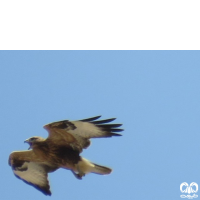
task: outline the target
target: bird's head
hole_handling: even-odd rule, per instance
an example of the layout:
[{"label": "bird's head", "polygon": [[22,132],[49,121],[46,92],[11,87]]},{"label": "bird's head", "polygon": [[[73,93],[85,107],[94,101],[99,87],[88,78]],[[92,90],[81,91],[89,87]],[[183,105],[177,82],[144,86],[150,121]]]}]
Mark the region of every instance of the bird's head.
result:
[{"label": "bird's head", "polygon": [[28,139],[25,140],[24,143],[28,143],[30,145],[29,149],[31,149],[34,144],[37,144],[44,141],[45,139],[41,137],[37,136],[33,136],[35,137],[32,137]]}]

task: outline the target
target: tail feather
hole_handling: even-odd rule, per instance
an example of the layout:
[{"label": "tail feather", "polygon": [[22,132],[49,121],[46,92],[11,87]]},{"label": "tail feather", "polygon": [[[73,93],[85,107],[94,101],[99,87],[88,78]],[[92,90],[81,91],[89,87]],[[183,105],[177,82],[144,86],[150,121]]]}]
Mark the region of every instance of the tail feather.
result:
[{"label": "tail feather", "polygon": [[112,172],[112,169],[109,168],[104,166],[98,165],[94,163],[93,163],[86,159],[82,157],[81,158],[81,159],[76,166],[76,170],[73,171],[80,174],[78,175],[85,174],[83,175],[90,173],[94,173],[102,175],[109,174]]},{"label": "tail feather", "polygon": [[99,165],[92,163],[94,166],[94,168],[92,168],[92,173],[94,173],[102,175],[110,174],[112,171],[113,170],[109,168],[104,166]]}]

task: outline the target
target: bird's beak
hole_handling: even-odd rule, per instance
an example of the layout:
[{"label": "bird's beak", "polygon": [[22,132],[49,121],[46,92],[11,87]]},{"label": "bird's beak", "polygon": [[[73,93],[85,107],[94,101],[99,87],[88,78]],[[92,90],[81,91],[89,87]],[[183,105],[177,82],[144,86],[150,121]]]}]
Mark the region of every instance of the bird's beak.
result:
[{"label": "bird's beak", "polygon": [[27,139],[23,142],[25,143],[29,143],[29,140]]},{"label": "bird's beak", "polygon": [[27,139],[23,142],[26,143],[28,143],[30,145],[28,149],[29,151],[31,149],[31,145],[29,143],[29,139]]}]

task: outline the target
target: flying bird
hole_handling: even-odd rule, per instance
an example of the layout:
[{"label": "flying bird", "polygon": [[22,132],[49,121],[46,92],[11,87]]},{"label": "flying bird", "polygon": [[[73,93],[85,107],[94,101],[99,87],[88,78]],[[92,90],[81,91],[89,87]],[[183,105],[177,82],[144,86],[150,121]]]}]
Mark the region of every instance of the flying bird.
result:
[{"label": "flying bird", "polygon": [[48,179],[48,173],[53,172],[60,168],[71,170],[75,177],[82,180],[82,177],[89,173],[94,173],[102,175],[110,174],[112,170],[110,168],[96,164],[80,156],[81,151],[90,146],[90,138],[102,138],[116,136],[122,136],[116,132],[122,132],[124,130],[119,128],[122,124],[108,124],[116,119],[116,118],[102,120],[96,121],[102,116],[98,116],[90,118],[81,120],[73,121],[66,120],[54,122],[43,126],[48,132],[48,137],[45,139],[41,137],[35,136],[28,139],[23,142],[30,144],[29,150],[23,151],[15,151],[10,154],[9,159],[9,165],[11,166],[15,176],[23,181],[28,184],[33,186],[44,194],[47,195],[51,195],[50,187]]}]

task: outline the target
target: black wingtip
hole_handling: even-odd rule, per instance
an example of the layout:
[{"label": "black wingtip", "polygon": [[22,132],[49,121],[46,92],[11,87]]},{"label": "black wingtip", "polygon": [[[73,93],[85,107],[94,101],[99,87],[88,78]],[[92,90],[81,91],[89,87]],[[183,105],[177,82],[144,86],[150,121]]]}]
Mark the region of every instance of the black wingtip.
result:
[{"label": "black wingtip", "polygon": [[91,122],[96,125],[98,124],[102,124],[111,122],[115,120],[117,118],[112,118],[108,119],[102,120]]},{"label": "black wingtip", "polygon": [[102,116],[100,115],[95,117],[79,120],[79,121],[86,122],[90,122],[98,119]]},{"label": "black wingtip", "polygon": [[121,132],[125,130],[123,129],[116,129],[114,128],[110,130],[113,132]]},{"label": "black wingtip", "polygon": [[123,136],[120,134],[114,132],[121,132],[125,130],[123,129],[117,128],[123,125],[121,124],[108,124],[108,123],[113,121],[117,118],[112,118],[103,120],[95,121],[96,120],[100,118],[102,116],[97,116],[95,117],[90,118],[79,120],[79,121],[92,123],[93,124],[97,127],[101,129],[105,134],[106,135],[102,135],[99,137],[106,137],[119,136]]},{"label": "black wingtip", "polygon": [[119,134],[111,132],[111,136],[121,136],[123,135]]}]

